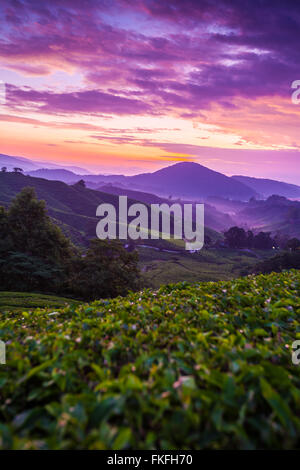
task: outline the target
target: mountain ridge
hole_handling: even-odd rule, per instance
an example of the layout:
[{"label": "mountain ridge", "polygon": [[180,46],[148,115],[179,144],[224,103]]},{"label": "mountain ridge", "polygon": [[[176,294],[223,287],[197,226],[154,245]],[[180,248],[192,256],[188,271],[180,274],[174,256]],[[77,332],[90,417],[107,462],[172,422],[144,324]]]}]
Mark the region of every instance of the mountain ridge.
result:
[{"label": "mountain ridge", "polygon": [[[76,179],[83,179],[86,183],[94,185],[96,182],[98,185],[109,183],[120,184],[120,183],[133,189],[145,192],[154,192],[160,196],[169,197],[170,194],[178,197],[182,197],[188,199],[195,199],[204,198],[210,196],[216,196],[229,197],[243,200],[247,200],[258,195],[252,188],[221,173],[217,172],[197,163],[191,162],[181,162],[166,167],[151,173],[144,173],[132,176],[118,175],[83,175],[65,174],[65,182],[75,182]],[[56,178],[59,176],[63,179],[64,175],[54,170],[45,169],[29,172],[30,176],[38,175],[50,179]]]},{"label": "mountain ridge", "polygon": [[275,194],[278,195],[290,198],[300,198],[300,186],[280,181],[270,179],[266,178],[261,178],[251,177],[240,175],[233,175],[232,178],[237,180],[245,184],[253,189],[266,198]]}]

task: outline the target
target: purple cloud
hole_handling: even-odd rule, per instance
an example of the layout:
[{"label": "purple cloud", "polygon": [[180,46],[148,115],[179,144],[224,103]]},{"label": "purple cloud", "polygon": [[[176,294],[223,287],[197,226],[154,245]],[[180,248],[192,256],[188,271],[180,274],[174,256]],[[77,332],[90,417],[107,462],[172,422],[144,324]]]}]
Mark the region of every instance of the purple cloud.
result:
[{"label": "purple cloud", "polygon": [[21,72],[42,75],[63,67],[74,68],[85,77],[89,89],[72,92],[52,93],[40,90],[9,88],[9,97],[11,106],[23,103],[44,112],[67,113],[88,113],[130,114],[165,113],[175,109],[182,116],[193,116],[217,103],[226,110],[236,108],[235,99],[279,96],[286,98],[290,95],[290,83],[298,77],[300,53],[297,46],[300,39],[300,6],[293,1],[263,0],[259,2],[234,0],[171,0],[164,2],[153,0],[138,0],[132,3],[125,0],[88,0],[84,1],[58,0],[17,0],[13,1],[3,0],[0,9],[5,24],[0,34],[0,57],[6,66]]},{"label": "purple cloud", "polygon": [[123,97],[101,92],[97,90],[93,90],[68,93],[59,93],[41,92],[30,89],[22,89],[10,85],[7,88],[7,96],[8,104],[14,107],[35,107],[39,112],[52,113],[102,113],[126,115],[144,113],[148,113],[152,110],[149,105],[138,100]]}]

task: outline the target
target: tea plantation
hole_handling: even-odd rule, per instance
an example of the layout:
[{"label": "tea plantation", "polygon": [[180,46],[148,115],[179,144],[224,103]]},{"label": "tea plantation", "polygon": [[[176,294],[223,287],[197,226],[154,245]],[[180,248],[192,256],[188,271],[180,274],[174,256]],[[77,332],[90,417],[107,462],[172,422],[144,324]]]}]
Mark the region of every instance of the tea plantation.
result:
[{"label": "tea plantation", "polygon": [[226,282],[166,285],[155,291],[148,290],[122,298],[97,301],[90,304],[68,305],[59,310],[41,309],[0,313],[0,338],[6,343],[7,365],[0,365],[0,449],[235,449],[300,448],[300,366],[292,363],[292,344],[300,335],[300,271],[291,271],[279,274],[261,275]]}]

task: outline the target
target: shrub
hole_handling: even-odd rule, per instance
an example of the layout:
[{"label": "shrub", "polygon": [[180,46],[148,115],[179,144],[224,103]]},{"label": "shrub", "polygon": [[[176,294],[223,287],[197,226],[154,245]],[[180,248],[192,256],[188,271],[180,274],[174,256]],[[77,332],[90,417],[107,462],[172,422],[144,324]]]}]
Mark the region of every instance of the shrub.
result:
[{"label": "shrub", "polygon": [[300,252],[291,252],[293,253],[285,252],[287,253],[282,253],[267,259],[256,264],[251,270],[254,273],[260,273],[265,274],[273,272],[280,272],[287,269],[300,269]]},{"label": "shrub", "polygon": [[56,312],[47,309],[30,312],[13,312],[2,315],[0,323],[1,339],[7,342],[7,366],[0,366],[1,401],[0,410],[0,448],[6,449],[207,449],[300,448],[300,366],[293,365],[291,358],[293,340],[300,339],[300,271],[279,274],[244,278],[228,282],[167,285],[156,291],[146,290],[126,297],[67,307]]},{"label": "shrub", "polygon": [[95,239],[90,241],[90,246],[85,256],[81,257],[75,257],[70,266],[68,276],[68,285],[71,293],[86,300],[93,300],[105,297],[115,297],[119,295],[126,295],[131,290],[137,290],[140,285],[140,275],[138,267],[138,256],[136,252],[127,252],[119,241],[110,241]]}]

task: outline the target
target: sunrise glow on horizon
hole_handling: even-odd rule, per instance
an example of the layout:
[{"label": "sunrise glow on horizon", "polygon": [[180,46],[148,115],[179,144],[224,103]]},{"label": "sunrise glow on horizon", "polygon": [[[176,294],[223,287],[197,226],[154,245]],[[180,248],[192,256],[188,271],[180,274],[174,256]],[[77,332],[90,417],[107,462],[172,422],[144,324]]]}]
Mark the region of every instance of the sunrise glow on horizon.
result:
[{"label": "sunrise glow on horizon", "polygon": [[274,2],[273,14],[251,3],[226,0],[218,2],[173,0],[165,3],[152,0],[129,2],[125,0],[76,2],[70,0],[20,1],[13,2],[5,0],[0,5],[1,28],[0,35],[0,80],[5,83],[6,100],[0,107],[0,153],[78,166],[93,172],[132,174],[156,170],[180,161],[193,161],[228,175],[236,174],[275,179],[300,184],[299,137],[300,105],[293,104],[291,98],[291,83],[300,77],[298,48],[300,29],[299,11],[292,12],[282,3]]}]

